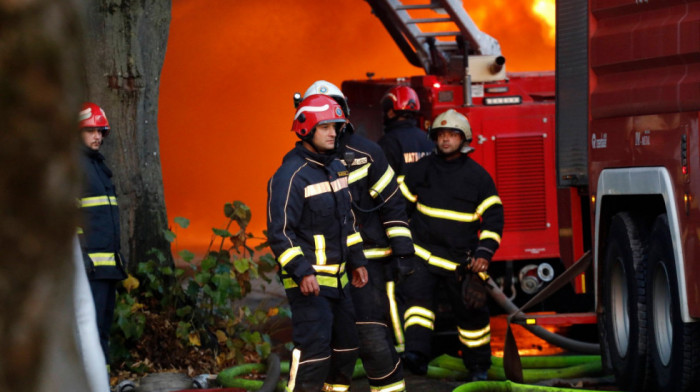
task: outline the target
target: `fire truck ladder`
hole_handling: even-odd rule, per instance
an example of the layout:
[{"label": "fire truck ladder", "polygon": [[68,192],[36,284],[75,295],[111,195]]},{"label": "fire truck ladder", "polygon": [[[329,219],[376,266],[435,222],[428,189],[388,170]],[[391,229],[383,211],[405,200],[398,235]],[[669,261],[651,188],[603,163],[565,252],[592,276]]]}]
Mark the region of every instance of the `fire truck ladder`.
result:
[{"label": "fire truck ladder", "polygon": [[[464,56],[464,42],[468,45],[468,54],[492,55],[501,56],[501,51],[498,41],[480,30],[465,10],[461,0],[367,0],[373,11],[393,38],[407,59],[412,65],[423,68],[429,74],[441,74],[440,67],[445,68],[450,61]],[[423,15],[428,14],[435,17],[426,17],[416,18],[412,17],[409,11]],[[443,37],[454,37],[453,40],[437,40]]]}]

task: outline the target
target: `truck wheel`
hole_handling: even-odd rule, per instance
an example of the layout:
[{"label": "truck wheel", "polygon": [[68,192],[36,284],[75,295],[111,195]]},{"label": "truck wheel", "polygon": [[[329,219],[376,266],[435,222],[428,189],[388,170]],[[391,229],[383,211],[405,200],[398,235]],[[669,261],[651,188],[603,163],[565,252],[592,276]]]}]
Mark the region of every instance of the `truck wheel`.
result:
[{"label": "truck wheel", "polygon": [[684,323],[681,317],[676,265],[667,216],[663,214],[657,218],[652,231],[649,255],[649,271],[647,284],[649,288],[649,346],[651,367],[655,375],[656,390],[671,391],[688,391],[697,389],[700,378],[700,329],[697,323]]},{"label": "truck wheel", "polygon": [[639,228],[628,213],[617,213],[612,219],[607,241],[607,249],[602,267],[601,285],[603,304],[603,312],[599,320],[600,340],[604,347],[604,352],[614,372],[618,384],[625,389],[641,391],[646,383],[647,369],[645,290],[645,270],[642,262],[645,248],[640,238]]}]

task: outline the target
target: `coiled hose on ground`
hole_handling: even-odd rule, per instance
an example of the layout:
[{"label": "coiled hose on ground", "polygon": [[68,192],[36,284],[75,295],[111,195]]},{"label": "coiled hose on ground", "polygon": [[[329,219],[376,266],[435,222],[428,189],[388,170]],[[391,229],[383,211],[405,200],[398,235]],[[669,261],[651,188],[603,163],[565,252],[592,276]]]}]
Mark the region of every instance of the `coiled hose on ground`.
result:
[{"label": "coiled hose on ground", "polygon": [[[556,378],[572,378],[600,374],[602,370],[600,355],[584,355],[577,356],[522,357],[523,381],[529,383]],[[269,359],[267,364],[245,364],[226,369],[216,378],[224,387],[236,387],[265,392],[271,392],[275,390],[284,390],[284,382],[278,382],[280,373],[289,373],[289,362],[282,362],[273,354],[272,364]],[[549,331],[539,325],[522,325],[529,331],[541,339],[570,351],[587,354],[600,354],[600,344],[583,342],[568,338]],[[509,381],[501,382],[487,381],[468,383],[456,388],[454,392],[483,391],[581,391],[583,390],[515,384]],[[468,371],[464,368],[461,359],[443,355],[430,362],[427,377],[460,380],[468,379]],[[510,316],[520,311],[490,278],[485,281],[489,288],[489,294]],[[490,380],[505,380],[502,358],[492,357],[493,364],[488,373]],[[260,373],[268,371],[265,381],[243,379],[237,377],[254,372]],[[354,379],[366,375],[359,359],[353,374]]]},{"label": "coiled hose on ground", "polygon": [[[532,383],[555,378],[574,378],[600,375],[602,368],[600,356],[545,356],[541,357],[522,357],[523,373],[525,382]],[[223,387],[243,388],[256,391],[269,392],[276,390],[284,390],[285,382],[279,381],[279,375],[289,372],[289,361],[280,361],[276,356],[272,360],[268,360],[268,364],[243,364],[226,369],[219,373],[217,380]],[[464,380],[468,379],[469,374],[460,359],[446,355],[442,355],[432,360],[429,366],[427,376],[431,378],[441,379]],[[493,364],[488,373],[490,380],[505,380],[502,358],[492,357]],[[253,373],[263,373],[268,372],[265,381],[259,380],[250,380],[241,377]],[[365,372],[360,361],[358,361],[353,374],[353,378],[365,377]],[[505,384],[498,381],[499,388],[512,388],[510,389],[493,389],[500,391],[509,391],[519,385],[514,383]],[[567,389],[537,389],[552,391],[564,391]],[[458,388],[460,392],[483,389],[469,389],[463,390]]]}]

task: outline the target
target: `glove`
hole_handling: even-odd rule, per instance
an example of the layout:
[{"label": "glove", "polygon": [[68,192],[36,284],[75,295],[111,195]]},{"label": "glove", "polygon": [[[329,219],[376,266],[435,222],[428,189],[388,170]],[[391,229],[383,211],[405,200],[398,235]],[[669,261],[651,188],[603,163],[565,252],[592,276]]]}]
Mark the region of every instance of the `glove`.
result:
[{"label": "glove", "polygon": [[415,272],[414,261],[413,256],[397,256],[392,259],[393,278],[395,282],[399,282],[404,281],[411,275]]},{"label": "glove", "polygon": [[486,285],[482,278],[477,274],[473,273],[466,274],[462,281],[461,289],[462,301],[468,309],[479,309],[486,305],[487,297],[487,292]]}]

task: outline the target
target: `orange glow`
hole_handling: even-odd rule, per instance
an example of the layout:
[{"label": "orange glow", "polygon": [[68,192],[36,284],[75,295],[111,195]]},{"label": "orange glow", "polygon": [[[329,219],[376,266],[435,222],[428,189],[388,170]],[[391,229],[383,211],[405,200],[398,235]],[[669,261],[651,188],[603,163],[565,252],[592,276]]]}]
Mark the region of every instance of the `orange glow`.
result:
[{"label": "orange glow", "polygon": [[[366,72],[374,72],[376,78],[421,75],[423,71],[409,64],[364,0],[336,0],[329,2],[314,0],[239,1],[221,0],[173,0],[170,34],[161,81],[159,109],[159,130],[166,203],[170,223],[176,215],[191,219],[190,229],[175,231],[178,236],[175,248],[202,251],[209,242],[212,228],[224,225],[223,204],[239,199],[251,207],[253,216],[248,230],[261,237],[265,226],[267,181],[296,140],[290,129],[294,111],[292,97],[293,92],[303,92],[316,79],[325,79],[339,86],[346,79],[365,79]],[[469,0],[467,11],[484,32],[499,40],[510,71],[552,70],[554,66],[554,41],[548,36],[549,26],[531,11],[537,0]]]}]

